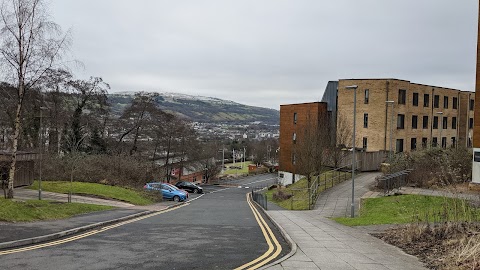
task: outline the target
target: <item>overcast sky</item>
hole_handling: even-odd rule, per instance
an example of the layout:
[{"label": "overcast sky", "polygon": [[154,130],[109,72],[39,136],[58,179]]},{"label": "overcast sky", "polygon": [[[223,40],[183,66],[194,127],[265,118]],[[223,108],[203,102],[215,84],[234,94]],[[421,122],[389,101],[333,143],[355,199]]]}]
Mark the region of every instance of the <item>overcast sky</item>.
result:
[{"label": "overcast sky", "polygon": [[349,78],[397,78],[419,83],[473,91],[475,78],[478,1],[473,0],[281,0],[106,0],[50,0],[51,18],[65,29],[72,29],[73,42],[71,51],[74,58],[84,63],[85,69],[75,71],[78,77],[100,76],[112,86],[111,92],[128,91],[165,91],[222,98],[246,104],[279,109],[279,104],[319,101],[328,81]]}]

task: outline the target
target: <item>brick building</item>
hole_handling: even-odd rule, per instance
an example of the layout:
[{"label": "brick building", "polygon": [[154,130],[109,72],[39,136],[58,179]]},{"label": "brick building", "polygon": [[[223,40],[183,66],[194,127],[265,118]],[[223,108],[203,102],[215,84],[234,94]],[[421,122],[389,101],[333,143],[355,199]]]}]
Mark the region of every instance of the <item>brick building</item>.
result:
[{"label": "brick building", "polygon": [[[478,29],[477,42],[477,50],[476,73],[475,96],[476,97],[475,102],[476,107],[475,112],[474,130],[473,143],[474,151],[472,169],[472,182],[480,185],[480,103],[480,58],[480,20],[478,20],[478,26],[477,31]],[[479,15],[480,13],[480,5],[479,7]]]},{"label": "brick building", "polygon": [[283,185],[290,184],[301,178],[301,176],[297,174],[296,161],[296,146],[300,144],[303,139],[304,131],[309,127],[320,125],[326,125],[325,120],[328,113],[326,102],[314,102],[312,103],[282,105],[280,107],[280,137],[279,141],[280,145],[279,170],[279,180]]},{"label": "brick building", "polygon": [[373,163],[384,161],[384,151],[409,152],[423,147],[436,146],[448,147],[457,146],[472,147],[472,142],[474,119],[475,93],[442,87],[419,84],[405,80],[393,79],[347,79],[349,80],[330,81],[326,88],[321,102],[285,105],[280,106],[280,154],[279,181],[283,184],[291,184],[300,178],[298,164],[295,166],[296,159],[295,150],[302,140],[302,130],[313,124],[336,127],[330,129],[331,135],[337,139],[337,143],[351,148],[351,131],[348,139],[339,142],[340,137],[345,133],[340,130],[353,129],[353,90],[345,87],[357,85],[356,116],[356,147],[363,149],[363,153],[377,153],[383,155]]},{"label": "brick building", "polygon": [[352,89],[346,89],[346,86],[357,85],[356,136],[356,145],[368,151],[392,150],[396,152],[409,151],[432,145],[447,147],[461,145],[468,147],[472,147],[473,114],[475,96],[473,92],[464,91],[434,86],[413,83],[405,80],[391,79],[349,79],[347,80],[339,80],[338,87],[337,117],[343,117],[348,125],[353,126],[353,98],[354,94]]}]

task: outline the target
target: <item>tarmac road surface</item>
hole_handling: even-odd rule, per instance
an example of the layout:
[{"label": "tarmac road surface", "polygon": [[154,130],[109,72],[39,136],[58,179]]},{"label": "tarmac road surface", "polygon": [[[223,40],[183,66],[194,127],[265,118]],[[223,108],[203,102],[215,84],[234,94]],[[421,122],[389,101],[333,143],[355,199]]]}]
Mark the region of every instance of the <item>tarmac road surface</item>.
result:
[{"label": "tarmac road surface", "polygon": [[[275,175],[269,174],[244,178],[236,182],[234,187],[205,186],[205,196],[193,196],[188,204],[124,223],[110,226],[58,241],[21,249],[0,251],[0,257],[3,269],[233,269],[239,267],[245,268],[260,265],[265,261],[274,261],[289,252],[288,246],[278,231],[264,215],[257,216],[247,200],[246,194],[250,192],[252,187],[273,183]],[[269,228],[275,237],[268,237]],[[279,241],[276,246],[274,238]],[[267,226],[261,225],[263,220]]]}]

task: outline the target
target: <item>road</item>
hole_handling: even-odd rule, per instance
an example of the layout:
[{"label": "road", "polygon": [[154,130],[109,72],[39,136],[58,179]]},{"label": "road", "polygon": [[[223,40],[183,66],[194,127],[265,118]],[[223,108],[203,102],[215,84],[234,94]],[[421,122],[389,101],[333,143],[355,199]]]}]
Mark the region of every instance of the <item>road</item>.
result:
[{"label": "road", "polygon": [[[263,186],[274,181],[274,175],[260,175],[236,181],[237,186],[229,187],[205,186],[205,195],[199,197],[194,195],[189,203],[181,207],[127,223],[100,229],[68,239],[38,246],[27,247],[20,252],[6,251],[0,252],[3,269],[232,269],[243,266],[244,269],[277,259],[289,252],[289,248],[277,230],[267,218],[263,217],[268,226],[263,229],[260,226],[262,218],[254,216],[254,211],[248,202],[246,194],[255,186]],[[268,227],[280,244],[276,245],[272,237],[268,238]],[[263,260],[256,259],[263,256]]]}]

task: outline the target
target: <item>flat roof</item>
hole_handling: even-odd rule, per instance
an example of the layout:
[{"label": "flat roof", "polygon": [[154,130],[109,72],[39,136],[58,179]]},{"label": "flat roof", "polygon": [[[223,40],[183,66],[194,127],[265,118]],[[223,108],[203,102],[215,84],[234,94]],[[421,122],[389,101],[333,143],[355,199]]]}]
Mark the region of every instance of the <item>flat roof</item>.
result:
[{"label": "flat roof", "polygon": [[282,104],[279,106],[285,106],[300,105],[316,104],[327,104],[327,102],[322,102],[318,101],[320,102],[309,102],[303,103],[287,104]]},{"label": "flat roof", "polygon": [[438,88],[442,89],[453,90],[463,92],[470,92],[472,93],[476,91],[474,90],[461,90],[453,88],[449,88],[440,86],[429,85],[425,84],[410,82],[412,81],[407,80],[392,78],[362,78],[364,79],[358,78],[353,78],[351,79],[339,79],[339,81],[350,80],[358,81],[365,80],[385,80],[385,81],[389,80],[393,80],[407,82],[411,84],[413,84],[423,86]]}]

